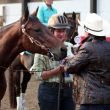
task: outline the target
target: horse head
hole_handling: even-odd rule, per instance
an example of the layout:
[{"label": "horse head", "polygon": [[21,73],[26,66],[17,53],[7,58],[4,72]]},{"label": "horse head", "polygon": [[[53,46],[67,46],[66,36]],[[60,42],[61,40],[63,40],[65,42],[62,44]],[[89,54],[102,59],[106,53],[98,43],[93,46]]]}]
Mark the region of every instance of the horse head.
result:
[{"label": "horse head", "polygon": [[60,60],[66,51],[67,51],[65,47],[59,40],[55,38],[48,28],[41,23],[36,16],[31,15],[30,17],[29,14],[28,7],[25,12],[25,13],[21,19],[21,28],[23,35],[22,40],[22,44],[23,50],[26,50],[33,53],[38,53],[46,55],[50,55],[52,56],[54,55],[55,60]]},{"label": "horse head", "polygon": [[71,16],[68,16],[64,11],[63,15],[68,19],[68,23],[70,24],[70,28],[67,32],[67,36],[69,41],[74,44],[74,37],[78,35],[77,29],[77,25],[76,14],[74,11]]}]

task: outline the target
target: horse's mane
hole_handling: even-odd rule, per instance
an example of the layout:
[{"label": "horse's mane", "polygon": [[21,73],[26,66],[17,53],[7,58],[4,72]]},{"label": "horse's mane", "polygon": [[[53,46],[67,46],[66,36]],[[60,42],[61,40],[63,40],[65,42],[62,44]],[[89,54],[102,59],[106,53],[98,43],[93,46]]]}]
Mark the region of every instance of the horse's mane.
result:
[{"label": "horse's mane", "polygon": [[[14,25],[12,24],[14,24],[20,20],[16,21],[12,23],[5,26],[0,27],[0,34],[1,36],[2,32],[4,32],[12,26]],[[37,9],[28,17],[31,18],[33,20],[34,20],[37,14],[39,7],[37,7]],[[21,23],[21,20],[20,21]]]},{"label": "horse's mane", "polygon": [[[0,38],[2,35],[3,34],[7,31],[9,30],[7,29],[10,29],[15,23],[20,22],[22,24],[21,18],[20,20],[18,20],[12,23],[5,26],[2,26],[0,29]],[[35,16],[31,15],[30,14],[29,18],[34,21],[35,20]]]},{"label": "horse's mane", "polygon": [[15,21],[17,22],[14,22],[5,26],[2,26],[0,29],[0,35],[4,32],[8,30],[12,25],[13,27],[13,23],[14,24],[19,21]]}]

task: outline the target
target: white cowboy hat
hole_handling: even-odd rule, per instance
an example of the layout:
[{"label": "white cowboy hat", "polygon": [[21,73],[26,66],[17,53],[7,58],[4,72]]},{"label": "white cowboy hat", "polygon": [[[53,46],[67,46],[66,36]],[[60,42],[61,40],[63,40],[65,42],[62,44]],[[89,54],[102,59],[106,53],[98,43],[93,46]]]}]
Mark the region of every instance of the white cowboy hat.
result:
[{"label": "white cowboy hat", "polygon": [[83,26],[84,30],[89,33],[97,36],[106,36],[110,35],[110,23],[109,22],[104,20],[98,15],[94,13],[91,13],[86,16],[86,20],[84,22],[78,21],[81,26]]}]

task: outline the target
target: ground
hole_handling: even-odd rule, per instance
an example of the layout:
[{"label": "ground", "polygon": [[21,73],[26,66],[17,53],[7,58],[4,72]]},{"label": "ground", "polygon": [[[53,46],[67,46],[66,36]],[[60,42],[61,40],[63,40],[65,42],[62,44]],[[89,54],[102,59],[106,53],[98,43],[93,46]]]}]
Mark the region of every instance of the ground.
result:
[{"label": "ground", "polygon": [[[27,110],[39,110],[37,99],[37,89],[39,82],[37,82],[34,75],[31,77],[30,83],[29,81],[28,86],[26,93],[26,99],[25,97],[26,101]],[[7,90],[3,99],[1,103],[1,107],[0,110],[17,110],[15,109],[11,109],[9,103],[9,95],[8,88],[7,86]],[[5,74],[8,75],[8,73]],[[8,80],[7,81],[8,83]]]},{"label": "ground", "polygon": [[[27,110],[39,110],[39,108],[37,98],[37,89],[39,84],[38,80],[37,82],[34,75],[32,75],[30,82],[29,81],[28,85],[25,98],[26,100],[26,104]],[[3,99],[1,103],[1,107],[0,110],[17,110],[15,109],[10,108],[9,101],[9,95],[8,88],[7,86],[7,90]],[[8,76],[8,72],[6,72],[6,76]],[[77,106],[77,110],[80,110],[78,108]],[[8,84],[8,79],[7,82]]]}]

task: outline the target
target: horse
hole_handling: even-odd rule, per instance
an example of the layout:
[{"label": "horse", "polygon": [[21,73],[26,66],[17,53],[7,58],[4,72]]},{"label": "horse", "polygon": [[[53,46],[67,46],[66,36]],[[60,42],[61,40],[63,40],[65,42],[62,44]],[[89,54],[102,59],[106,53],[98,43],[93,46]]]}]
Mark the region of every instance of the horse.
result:
[{"label": "horse", "polygon": [[[30,74],[29,70],[33,63],[34,59],[34,54],[29,54],[25,53],[23,54],[19,54],[16,58],[12,63],[9,68],[10,75],[9,78],[9,85],[10,105],[11,108],[17,108],[17,110],[24,110],[24,107],[26,110],[25,101],[25,96],[24,98],[26,91],[28,82],[29,82],[31,78],[31,74]],[[22,76],[22,81],[21,78],[21,74]],[[23,76],[22,74],[23,72]]]},{"label": "horse", "polygon": [[[23,104],[25,108],[25,97],[22,95],[25,95],[27,87],[28,82],[30,81],[31,75],[29,71],[29,70],[33,63],[34,56],[32,53],[31,55],[27,53],[26,55],[26,53],[23,55],[19,55],[12,64],[10,68],[10,73],[13,75],[10,75],[10,81],[9,79],[10,83],[9,88],[12,88],[9,90],[10,96],[10,104],[11,108],[21,108],[17,106],[21,106],[22,109],[24,107],[22,106]],[[75,34],[76,31],[77,33],[77,25],[76,18],[76,14],[77,13],[73,12],[71,17],[68,17],[66,13],[64,13],[64,16],[67,18],[70,25],[70,30],[69,28],[68,33],[67,35],[69,40],[72,41],[71,39],[73,39]],[[23,78],[21,83],[20,76],[21,74],[19,73],[23,73]],[[18,97],[21,99],[19,101],[18,99],[16,103],[16,100],[17,96]],[[32,14],[34,15],[35,17],[37,13],[36,12]],[[29,62],[29,63],[27,62],[28,60]]]},{"label": "horse", "polygon": [[75,37],[76,36],[78,35],[78,23],[76,17],[76,13],[73,11],[71,15],[72,16],[68,16],[64,11],[63,15],[67,18],[70,25],[70,28],[67,32],[67,38],[69,39],[66,39],[74,45],[75,45],[74,39]]},{"label": "horse", "polygon": [[62,51],[64,51],[66,50],[64,46],[60,41],[55,38],[48,28],[41,23],[38,19],[37,17],[33,16],[29,16],[29,11],[27,7],[24,14],[21,18],[21,19],[11,24],[1,28],[0,33],[0,73],[0,101],[1,101],[5,93],[7,85],[6,84],[5,74],[4,73],[5,71],[16,57],[17,55],[23,51],[27,51],[26,50],[33,53],[38,53],[46,55],[51,55],[58,60],[60,59],[62,55]]}]

